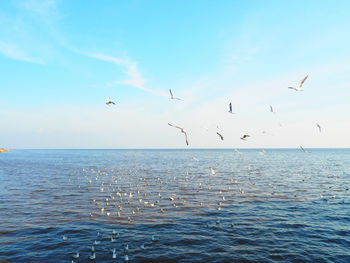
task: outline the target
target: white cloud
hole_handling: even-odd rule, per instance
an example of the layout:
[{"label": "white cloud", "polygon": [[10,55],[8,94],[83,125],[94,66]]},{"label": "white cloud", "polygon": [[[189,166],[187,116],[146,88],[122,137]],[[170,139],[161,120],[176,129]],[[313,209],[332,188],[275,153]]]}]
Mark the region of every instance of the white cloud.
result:
[{"label": "white cloud", "polygon": [[112,81],[107,84],[111,86],[122,84],[123,84],[134,87],[147,92],[158,96],[162,96],[166,97],[167,95],[165,92],[157,91],[147,88],[144,85],[146,81],[142,76],[138,69],[137,64],[138,63],[133,61],[128,58],[119,58],[102,54],[91,54],[83,53],[83,54],[93,58],[95,58],[106,62],[113,63],[120,66],[122,69],[123,73],[129,77],[129,79]]},{"label": "white cloud", "polygon": [[41,64],[45,64],[44,63],[41,59],[30,57],[22,50],[16,45],[12,43],[8,43],[0,40],[0,53],[7,57],[11,58],[12,59],[18,60],[35,63]]}]

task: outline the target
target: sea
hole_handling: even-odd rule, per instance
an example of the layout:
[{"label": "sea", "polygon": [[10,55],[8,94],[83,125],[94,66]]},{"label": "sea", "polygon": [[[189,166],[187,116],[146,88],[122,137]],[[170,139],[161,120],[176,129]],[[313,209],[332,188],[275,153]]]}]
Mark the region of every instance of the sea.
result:
[{"label": "sea", "polygon": [[0,262],[253,262],[350,262],[350,149],[298,149],[165,149],[141,150],[13,150],[0,154]]}]

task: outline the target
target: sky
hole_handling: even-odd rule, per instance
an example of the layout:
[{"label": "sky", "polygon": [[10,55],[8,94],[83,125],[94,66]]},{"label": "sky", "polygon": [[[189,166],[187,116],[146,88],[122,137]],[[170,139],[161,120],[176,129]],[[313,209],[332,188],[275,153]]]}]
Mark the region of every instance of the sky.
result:
[{"label": "sky", "polygon": [[[0,147],[21,149],[100,148],[296,148],[301,145],[306,148],[350,147],[350,33],[350,1],[301,1],[295,0],[277,1],[225,1],[196,0],[192,1],[131,0],[77,1],[59,0],[15,0],[0,2]],[[308,74],[301,93],[287,88],[296,85]],[[185,144],[184,134],[167,123],[184,127],[188,134],[189,146]],[[183,100],[170,100],[169,89]],[[105,100],[109,96],[117,105],[107,107]],[[244,133],[251,136],[247,141],[239,140]],[[228,106],[231,101],[234,114],[228,113]],[[322,132],[317,131],[316,123],[321,124]],[[216,132],[225,136],[222,142]],[[274,108],[274,113],[270,112],[270,105]]]}]

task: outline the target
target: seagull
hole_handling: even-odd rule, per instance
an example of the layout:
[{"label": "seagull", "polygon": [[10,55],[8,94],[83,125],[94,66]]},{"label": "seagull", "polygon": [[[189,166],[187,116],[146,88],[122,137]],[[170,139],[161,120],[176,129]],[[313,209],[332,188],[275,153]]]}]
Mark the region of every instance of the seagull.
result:
[{"label": "seagull", "polygon": [[229,106],[229,111],[228,112],[232,114],[234,114],[232,111],[232,103],[230,101]]},{"label": "seagull", "polygon": [[94,245],[98,245],[102,242],[100,241],[99,241],[95,240],[94,243]]},{"label": "seagull", "polygon": [[68,238],[65,234],[64,236],[63,234],[62,239],[64,241],[68,240]]},{"label": "seagull", "polygon": [[91,256],[89,258],[90,260],[94,260],[96,258],[96,254],[94,251]]},{"label": "seagull", "polygon": [[174,97],[172,92],[170,88],[169,90],[171,97],[170,99],[183,100],[180,98]]},{"label": "seagull", "polygon": [[79,257],[79,252],[78,252],[72,256],[73,258],[78,259]]},{"label": "seagull", "polygon": [[128,244],[126,245],[124,250],[127,252],[128,252],[129,248]]},{"label": "seagull", "polygon": [[218,136],[219,136],[221,140],[224,140],[224,138],[220,133],[216,132]]},{"label": "seagull", "polygon": [[116,255],[116,250],[115,247],[112,251],[113,255],[112,256],[113,259],[116,259],[117,253]]},{"label": "seagull", "polygon": [[270,112],[274,113],[273,107],[270,105]]},{"label": "seagull", "polygon": [[158,238],[153,235],[152,236],[152,241],[154,242],[160,240]]},{"label": "seagull", "polygon": [[212,175],[215,176],[216,176],[215,170],[214,169],[210,167]]},{"label": "seagull", "polygon": [[307,152],[306,151],[301,145],[300,148],[303,152]]},{"label": "seagull", "polygon": [[300,82],[298,87],[297,88],[293,87],[289,87],[287,88],[292,89],[296,91],[303,91],[302,88],[303,83],[305,82],[308,77],[308,75],[306,75]]},{"label": "seagull", "polygon": [[317,128],[318,128],[320,133],[321,133],[321,127],[317,122],[316,124]]},{"label": "seagull", "polygon": [[111,100],[109,96],[106,100],[106,105],[110,106],[111,104],[115,105],[116,104],[112,101]]},{"label": "seagull", "polygon": [[124,260],[127,261],[129,260],[128,255],[124,255]]},{"label": "seagull", "polygon": [[143,243],[142,245],[141,243],[140,248],[144,250],[145,249],[145,245]]},{"label": "seagull", "polygon": [[239,139],[245,140],[246,141],[249,136],[250,138],[250,135],[244,135]]},{"label": "seagull", "polygon": [[184,130],[185,129],[178,126],[173,125],[169,123],[168,124],[168,125],[174,127],[178,129],[180,129],[181,132],[184,133],[186,141],[186,144],[189,145],[186,131]]}]

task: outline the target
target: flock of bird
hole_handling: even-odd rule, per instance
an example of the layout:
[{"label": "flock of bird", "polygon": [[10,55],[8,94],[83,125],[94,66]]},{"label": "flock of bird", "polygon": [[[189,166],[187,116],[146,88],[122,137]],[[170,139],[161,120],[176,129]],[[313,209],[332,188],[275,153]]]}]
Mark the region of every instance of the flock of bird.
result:
[{"label": "flock of bird", "polygon": [[[186,145],[189,146],[188,137],[187,133],[184,128],[179,126],[168,123],[168,125],[175,128],[180,130],[180,132],[184,134],[185,138]],[[299,87],[288,87],[288,88],[296,91],[299,92],[303,91],[302,87],[304,83],[307,80],[308,76],[307,74],[300,82],[298,86]],[[183,99],[174,96],[172,91],[173,90],[169,89],[170,97],[170,99],[175,100],[181,100]],[[111,100],[109,96],[106,101],[106,105],[110,106],[111,105],[117,105],[112,101]],[[246,141],[250,137],[252,137],[248,134],[244,134],[240,139]],[[229,108],[228,112],[231,114],[234,114],[232,108],[232,102],[229,103]],[[216,132],[216,133],[223,142],[224,138],[222,134],[218,132]],[[270,104],[270,112],[275,113],[275,112],[272,106]],[[317,122],[316,125],[319,130],[320,133],[321,131],[321,127]],[[304,151],[305,153],[305,151],[301,145],[300,148]]]},{"label": "flock of bird", "polygon": [[[220,210],[234,200],[237,200],[237,196],[244,196],[246,192],[252,191],[257,183],[252,181],[253,177],[249,176],[249,182],[239,181],[238,177],[229,179],[228,183],[221,181],[214,183],[212,178],[219,178],[213,167],[209,167],[212,177],[203,176],[203,173],[195,174],[188,171],[183,175],[161,176],[155,176],[136,169],[101,169],[89,168],[83,169],[84,176],[79,178],[78,187],[85,190],[90,195],[94,193],[95,197],[91,200],[92,210],[89,214],[90,219],[100,220],[104,218],[107,222],[117,220],[121,223],[131,224],[138,218],[142,217],[143,222],[161,219],[164,214],[171,215],[177,215],[180,210],[204,208],[213,208]],[[119,238],[119,233],[114,229],[110,235],[102,236],[98,231],[97,238],[92,245],[89,260],[96,260],[96,248],[101,241],[110,243],[112,246]],[[185,139],[186,145],[189,145],[187,131],[182,127],[168,123],[168,125],[180,131]],[[242,169],[250,175],[258,173],[249,163]],[[127,243],[123,250],[123,261],[129,261],[129,246]],[[271,192],[266,194],[264,198],[275,196],[277,188],[269,184]],[[297,88],[291,87],[287,88],[300,92],[303,84],[308,76],[301,80]],[[115,247],[111,251],[111,258],[116,259],[118,254]],[[78,251],[71,256],[73,262],[81,257]],[[183,100],[175,96],[170,88],[170,99],[177,100]],[[106,101],[107,106],[117,105],[108,97]],[[252,136],[245,134],[240,139],[246,141]],[[145,242],[138,245],[140,250],[145,250]],[[221,133],[216,132],[221,141],[225,139]],[[229,103],[229,113],[234,114],[232,110],[232,103]],[[155,242],[159,239],[153,235],[150,241]],[[236,149],[235,151],[241,159],[243,154]],[[198,157],[192,157],[194,162],[199,162]],[[66,241],[69,237],[63,235],[62,239]],[[270,104],[270,112],[275,113],[273,108]],[[258,155],[264,155],[265,151],[261,150]],[[317,123],[317,127],[321,133],[321,126]],[[307,152],[301,145],[300,150]],[[215,224],[220,224],[219,219]],[[169,170],[167,174],[172,174]],[[323,198],[324,194],[319,196]]]}]

